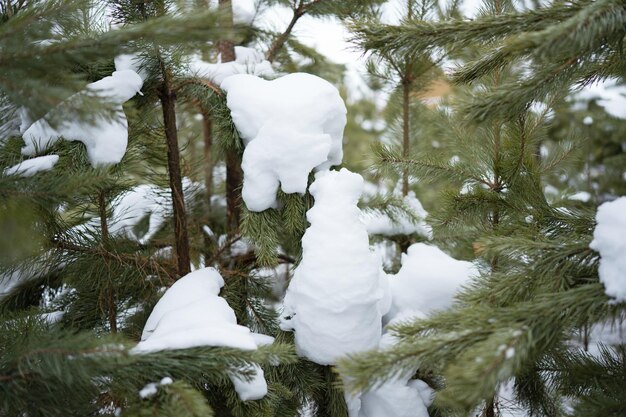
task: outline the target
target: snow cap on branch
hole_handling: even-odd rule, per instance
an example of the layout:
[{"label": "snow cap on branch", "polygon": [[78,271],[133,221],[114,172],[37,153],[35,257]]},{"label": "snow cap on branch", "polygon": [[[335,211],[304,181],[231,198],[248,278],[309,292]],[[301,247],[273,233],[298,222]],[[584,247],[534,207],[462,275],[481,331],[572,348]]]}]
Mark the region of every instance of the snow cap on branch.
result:
[{"label": "snow cap on branch", "polygon": [[93,167],[119,163],[125,154],[128,140],[128,123],[121,104],[129,100],[139,92],[143,84],[141,77],[132,70],[120,70],[105,78],[87,85],[85,92],[78,94],[92,94],[105,99],[107,104],[112,107],[113,118],[97,115],[93,121],[81,121],[75,114],[63,115],[63,120],[55,129],[50,125],[45,117],[32,124],[23,134],[25,145],[22,149],[22,154],[31,156],[47,149],[62,138],[69,141],[79,141],[85,144],[90,162]]},{"label": "snow cap on branch", "polygon": [[[256,350],[258,343],[248,328],[237,324],[235,313],[224,298],[217,296],[225,281],[216,269],[210,267],[197,270],[183,277],[170,287],[155,306],[146,323],[140,342],[132,351],[138,354],[172,349],[183,349],[204,346],[216,346],[229,347],[247,350]],[[268,392],[263,370],[257,365],[253,364],[248,366],[256,373],[249,381],[234,372],[230,377],[241,400],[253,400],[262,398]]]},{"label": "snow cap on branch", "polygon": [[346,123],[346,109],[337,89],[325,80],[313,75],[296,72],[271,81],[267,81],[251,75],[235,75],[227,78],[221,86],[227,93],[227,104],[231,111],[233,120],[246,146],[243,156],[242,167],[244,174],[242,197],[249,210],[260,211],[277,206],[276,195],[279,185],[285,193],[305,193],[310,172],[314,170],[323,170],[341,163],[343,155],[342,146],[343,131]]},{"label": "snow cap on branch", "polygon": [[475,265],[470,262],[457,260],[451,257],[435,246],[422,243],[417,243],[410,246],[406,254],[402,254],[402,267],[396,275],[389,276],[389,284],[392,296],[392,307],[386,319],[393,319],[398,313],[406,314],[412,312],[423,314],[428,314],[434,311],[447,309],[452,305],[454,296],[471,277],[479,274]]},{"label": "snow cap on branch", "polygon": [[221,57],[218,57],[218,63],[209,63],[204,61],[198,57],[193,58],[189,64],[191,72],[201,77],[207,78],[213,83],[219,85],[227,78],[233,75],[240,74],[250,74],[255,76],[270,77],[275,74],[270,62],[266,60],[263,54],[255,49],[241,46],[235,46],[235,61],[221,63]]},{"label": "snow cap on branch", "polygon": [[616,299],[617,302],[626,302],[626,197],[621,197],[613,201],[604,203],[598,207],[596,218],[597,224],[590,247],[600,253],[599,273],[600,281],[604,284],[606,294]]},{"label": "snow cap on branch", "polygon": [[294,330],[296,347],[299,354],[319,364],[332,365],[340,358],[348,354],[376,348],[380,340],[382,328],[382,316],[388,308],[386,285],[381,274],[381,262],[378,256],[370,251],[367,232],[361,220],[357,202],[363,189],[363,178],[343,168],[341,171],[319,171],[309,190],[315,199],[314,206],[307,213],[307,218],[311,225],[306,231],[302,240],[303,253],[301,262],[295,271],[284,300],[283,320],[281,326],[285,330]]},{"label": "snow cap on branch", "polygon": [[37,157],[26,160],[20,163],[5,169],[4,171],[4,175],[17,175],[23,177],[29,177],[34,175],[39,172],[51,170],[59,160],[59,155],[47,155],[45,156]]}]

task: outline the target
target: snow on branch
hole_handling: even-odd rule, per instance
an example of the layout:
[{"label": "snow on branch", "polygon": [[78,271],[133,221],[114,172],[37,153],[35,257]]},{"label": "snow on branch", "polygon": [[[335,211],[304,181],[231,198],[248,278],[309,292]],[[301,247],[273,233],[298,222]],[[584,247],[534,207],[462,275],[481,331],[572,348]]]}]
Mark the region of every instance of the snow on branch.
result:
[{"label": "snow on branch", "polygon": [[250,211],[261,211],[277,206],[276,195],[279,185],[285,193],[306,193],[309,173],[314,170],[322,170],[341,163],[343,155],[342,146],[343,131],[346,123],[346,109],[337,89],[325,80],[310,74],[295,73],[270,81],[244,74],[229,76],[220,85],[227,93],[227,104],[231,111],[233,120],[244,142],[245,147],[242,163],[244,174],[242,198]]}]

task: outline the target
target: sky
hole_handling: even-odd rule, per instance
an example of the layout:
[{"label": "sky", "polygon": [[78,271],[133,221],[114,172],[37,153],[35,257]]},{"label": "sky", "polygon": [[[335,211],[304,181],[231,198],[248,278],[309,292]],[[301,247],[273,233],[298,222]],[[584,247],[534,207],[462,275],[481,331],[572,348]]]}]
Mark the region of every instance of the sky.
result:
[{"label": "sky", "polygon": [[[347,69],[345,83],[349,91],[349,100],[356,99],[366,96],[374,98],[371,92],[363,80],[366,60],[361,51],[349,42],[350,34],[339,19],[314,17],[305,15],[297,23],[292,34],[303,43],[314,48],[334,62],[345,65]],[[600,97],[604,100],[598,103],[602,105],[615,117],[626,118],[626,87],[615,86],[614,79],[587,87],[575,97],[584,98]],[[276,5],[263,10],[255,19],[255,23],[263,28],[281,32],[286,28],[292,16],[292,11],[287,7]],[[406,0],[389,0],[382,6],[382,19],[386,24],[396,24],[406,12]],[[233,0],[233,7],[236,15],[251,18],[256,11],[255,0]],[[476,17],[484,0],[461,0],[460,9],[464,16],[470,19]],[[528,8],[531,0],[517,0],[522,8]],[[450,0],[438,0],[443,9]],[[377,98],[384,100],[384,95]]]},{"label": "sky", "polygon": [[[333,61],[346,66],[345,83],[349,91],[349,100],[358,99],[364,96],[373,97],[371,92],[363,80],[366,58],[349,40],[350,34],[343,24],[337,18],[323,18],[304,15],[297,23],[292,33],[299,41],[315,49]],[[263,28],[281,32],[286,28],[292,16],[292,12],[289,8],[277,5],[263,10],[255,19],[255,23]],[[382,6],[382,21],[389,24],[397,24],[406,13],[406,0],[390,0]],[[256,8],[254,0],[233,0],[235,15],[240,14],[244,17],[252,17]],[[474,17],[483,0],[464,0],[461,9],[465,16]],[[450,0],[438,0],[443,7]],[[384,99],[380,95],[377,99]]]}]

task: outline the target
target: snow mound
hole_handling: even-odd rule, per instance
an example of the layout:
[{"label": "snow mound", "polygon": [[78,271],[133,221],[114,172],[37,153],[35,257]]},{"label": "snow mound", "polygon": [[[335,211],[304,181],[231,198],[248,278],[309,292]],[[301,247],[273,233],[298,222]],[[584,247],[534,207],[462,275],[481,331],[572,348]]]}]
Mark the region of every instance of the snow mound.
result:
[{"label": "snow mound", "polygon": [[[626,119],[626,86],[622,85],[616,78],[611,78],[604,81],[592,84],[573,94],[573,100],[580,101],[596,100],[598,104],[604,108],[607,113],[614,117],[622,119]],[[577,111],[580,107],[575,104],[573,109]]]},{"label": "snow mound", "polygon": [[619,302],[626,302],[626,201],[626,197],[621,197],[613,201],[604,203],[599,206],[596,216],[597,225],[595,229],[590,247],[600,253],[599,274],[600,281],[604,284],[606,294]]},{"label": "snow mound", "polygon": [[30,177],[39,172],[51,170],[59,160],[59,155],[48,155],[39,157],[31,158],[4,170],[4,175],[17,175],[23,177]]},{"label": "snow mound", "polygon": [[233,75],[240,74],[250,74],[262,77],[270,77],[274,75],[274,71],[269,61],[265,60],[264,55],[260,52],[254,49],[240,46],[235,46],[235,61],[222,63],[220,56],[217,63],[208,63],[197,57],[192,58],[189,64],[190,71],[198,76],[206,78],[215,84],[219,85],[227,78]]},{"label": "snow mound", "polygon": [[385,297],[385,283],[381,276],[380,259],[370,251],[367,232],[364,225],[360,220],[360,211],[356,205],[363,188],[363,178],[343,168],[341,171],[319,171],[309,190],[315,199],[314,205],[307,213],[307,218],[311,225],[306,231],[302,240],[303,256],[285,295],[281,329],[295,331],[296,352],[312,361],[324,365],[331,365],[347,354],[377,348],[382,330],[382,316],[388,307]]},{"label": "snow mound", "polygon": [[140,76],[132,70],[115,71],[112,75],[87,85],[86,90],[82,94],[93,94],[106,100],[107,105],[113,106],[110,109],[115,116],[111,118],[100,115],[90,122],[80,121],[76,116],[67,115],[57,128],[53,128],[48,122],[45,117],[32,124],[23,134],[25,145],[22,149],[22,154],[32,156],[39,152],[44,151],[62,138],[69,141],[79,141],[85,144],[88,156],[92,166],[103,166],[119,163],[126,152],[128,137],[128,123],[121,105],[139,92],[143,82]]},{"label": "snow mound", "polygon": [[406,254],[402,254],[401,262],[402,266],[398,273],[388,277],[392,296],[392,307],[386,318],[390,319],[400,313],[417,312],[424,314],[448,308],[452,305],[454,295],[458,292],[462,285],[466,284],[472,276],[478,276],[478,271],[475,265],[470,262],[457,260],[451,257],[436,247],[422,243],[417,243],[410,246]]},{"label": "snow mound", "polygon": [[[149,184],[142,184],[131,189],[117,198],[113,202],[113,216],[109,226],[110,233],[116,235],[124,235],[143,244],[147,243],[161,227],[164,224],[168,214],[168,209],[171,205],[171,197],[169,198],[164,194],[164,190],[155,185]],[[137,224],[148,215],[148,228],[145,234],[140,235],[136,228]]]},{"label": "snow mound", "polygon": [[576,201],[585,202],[585,203],[590,201],[591,197],[592,197],[590,193],[585,191],[579,191],[567,197],[569,200]]},{"label": "snow mound", "polygon": [[114,63],[116,71],[131,70],[138,74],[143,82],[147,79],[149,74],[146,70],[142,65],[142,60],[141,56],[135,53],[130,54],[120,54],[114,58]]},{"label": "snow mound", "polygon": [[428,214],[422,205],[420,201],[416,198],[415,193],[411,191],[409,194],[403,197],[403,201],[406,206],[412,212],[414,216],[420,219],[417,223],[403,212],[398,215],[397,218],[392,219],[388,215],[379,213],[368,213],[363,216],[363,220],[366,225],[368,233],[388,236],[417,234],[428,239],[432,239],[432,228],[424,221]]},{"label": "snow mound", "polygon": [[[252,335],[247,327],[238,325],[234,311],[223,298],[218,296],[224,280],[216,269],[210,267],[197,270],[183,277],[170,287],[155,306],[145,325],[140,342],[131,352],[140,354],[172,349],[184,349],[203,346],[216,346],[229,347],[247,350],[255,350],[258,346],[256,340],[264,340]],[[259,399],[267,394],[267,386],[262,369],[256,364],[248,367],[256,373],[249,382],[237,374],[229,375],[236,391],[242,401]]]},{"label": "snow mound", "polygon": [[260,211],[277,206],[276,195],[279,185],[285,193],[305,193],[309,174],[313,170],[324,170],[341,163],[343,155],[342,146],[343,131],[346,123],[346,109],[337,89],[325,80],[310,74],[294,73],[271,81],[267,81],[251,75],[235,75],[227,78],[221,86],[227,93],[227,103],[234,122],[246,146],[243,156],[242,167],[244,174],[242,197],[249,210]]},{"label": "snow mound", "polygon": [[[386,381],[379,387],[362,394],[361,399],[361,406],[358,417],[429,417],[427,409],[432,403],[434,399],[434,390],[423,381],[418,379],[411,379],[417,369],[411,369]],[[396,342],[395,337],[389,333],[385,333],[380,342],[380,349],[392,347]],[[400,317],[389,324],[394,324],[399,321],[423,317],[419,314],[418,317],[408,316]]]}]

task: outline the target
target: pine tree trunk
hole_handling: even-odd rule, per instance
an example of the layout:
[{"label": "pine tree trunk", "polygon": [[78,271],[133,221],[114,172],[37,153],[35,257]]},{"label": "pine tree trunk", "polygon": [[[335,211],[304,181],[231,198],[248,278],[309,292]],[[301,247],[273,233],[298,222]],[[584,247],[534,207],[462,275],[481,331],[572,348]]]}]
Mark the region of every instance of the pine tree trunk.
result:
[{"label": "pine tree trunk", "polygon": [[212,122],[209,115],[205,114],[203,117],[203,128],[204,150],[205,172],[205,188],[209,206],[210,206],[213,189],[213,166],[212,157]]},{"label": "pine tree trunk", "polygon": [[182,183],[176,123],[175,104],[175,95],[171,88],[168,74],[165,73],[163,85],[160,94],[168,153],[168,166],[170,186],[172,195],[174,221],[175,243],[177,267],[178,275],[182,277],[190,272],[190,260],[188,234],[186,217],[186,213]]},{"label": "pine tree trunk", "polygon": [[[117,311],[115,291],[112,284],[109,282],[104,294],[108,321],[111,333],[117,333]],[[104,247],[108,247],[109,238],[109,234],[107,218],[106,203],[106,197],[105,190],[100,189],[97,196],[98,202],[98,210],[100,219],[101,233],[101,243]]]},{"label": "pine tree trunk", "polygon": [[[227,211],[227,222],[228,228],[231,233],[239,229],[240,220],[241,187],[243,176],[239,156],[235,150],[228,150],[226,157],[226,189]],[[221,62],[230,62],[236,59],[233,41],[228,40],[221,40],[218,44],[218,49],[221,56]],[[232,7],[231,0],[219,0],[219,9],[223,16],[223,25],[227,28],[232,28]]]},{"label": "pine tree trunk", "polygon": [[101,233],[102,243],[106,246],[107,241],[109,236],[107,219],[105,193],[101,188],[98,192],[98,208],[100,220],[101,229]]},{"label": "pine tree trunk", "polygon": [[[409,152],[409,134],[410,124],[409,103],[409,99],[410,85],[407,81],[403,81],[402,85],[403,93],[403,143],[402,154],[404,159],[408,158]],[[402,175],[402,195],[405,196],[408,194],[409,189],[409,185],[408,170],[404,168]]]}]

